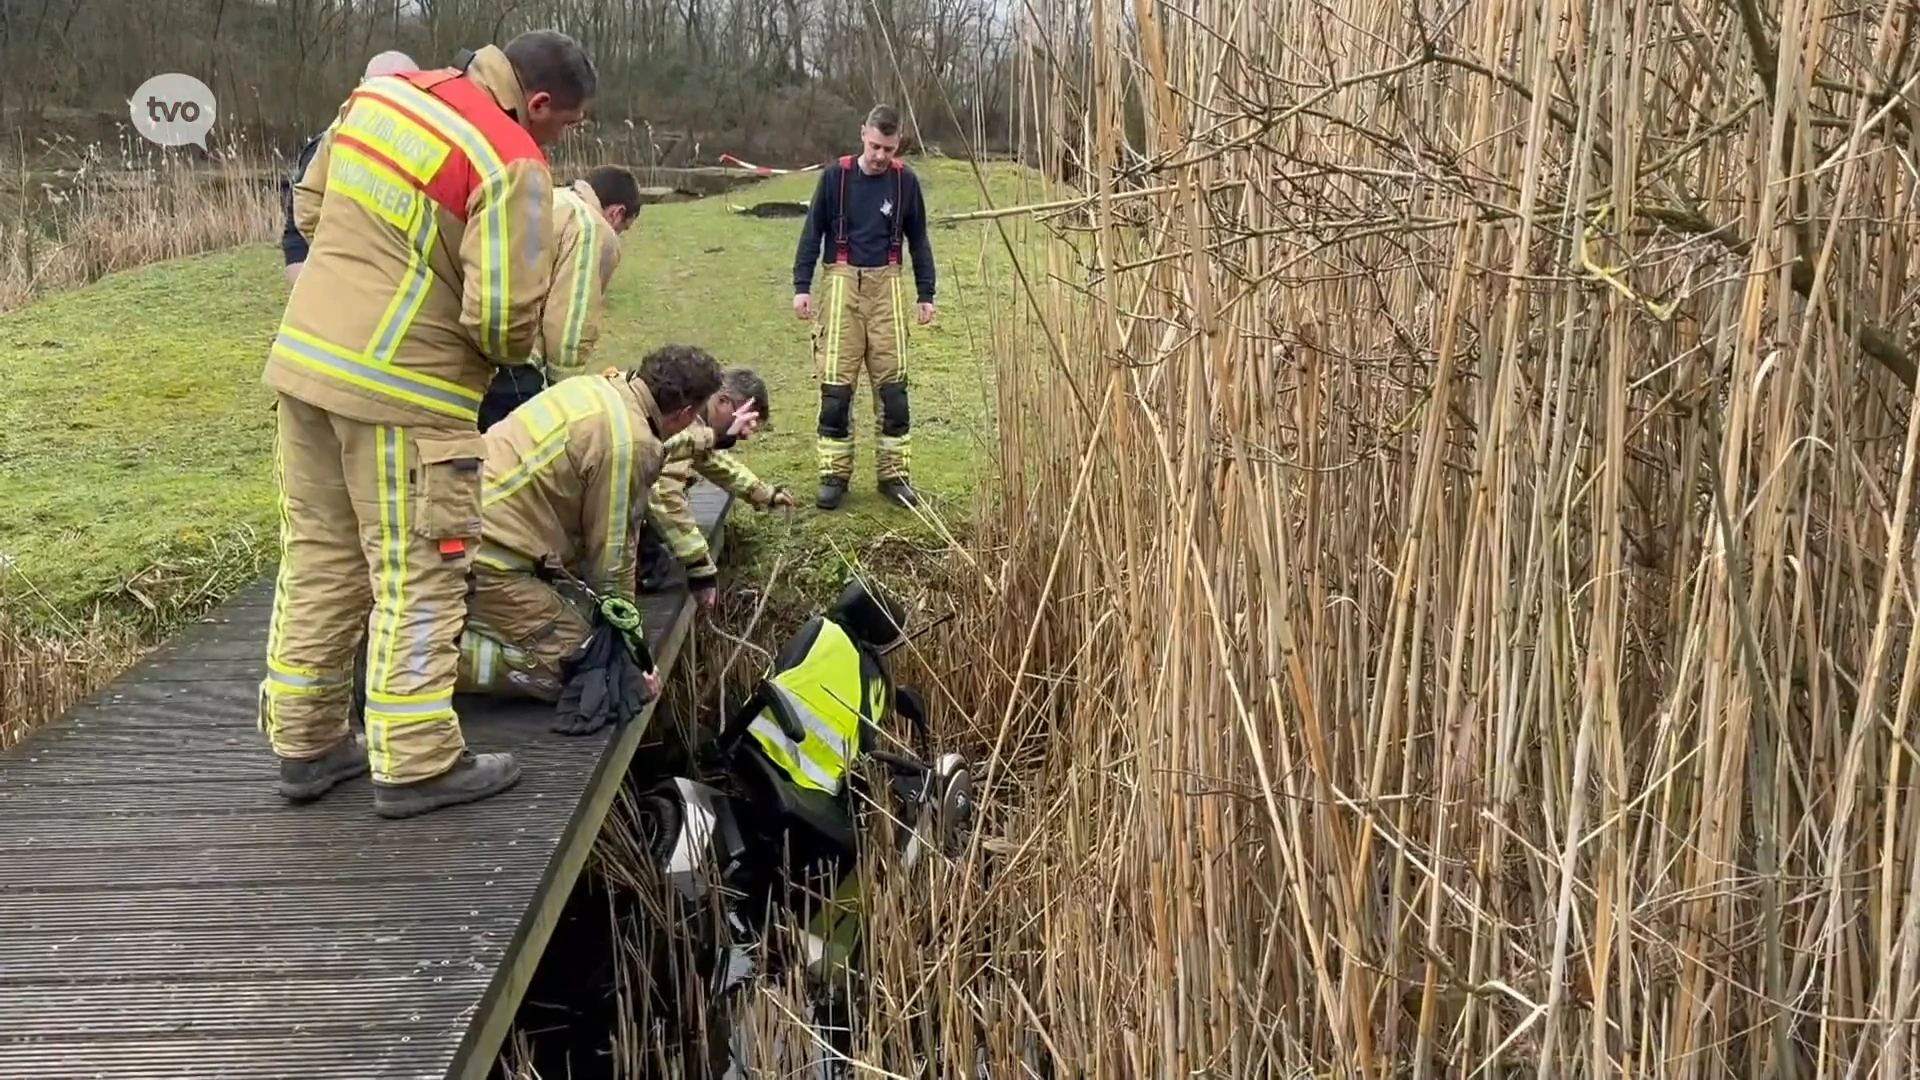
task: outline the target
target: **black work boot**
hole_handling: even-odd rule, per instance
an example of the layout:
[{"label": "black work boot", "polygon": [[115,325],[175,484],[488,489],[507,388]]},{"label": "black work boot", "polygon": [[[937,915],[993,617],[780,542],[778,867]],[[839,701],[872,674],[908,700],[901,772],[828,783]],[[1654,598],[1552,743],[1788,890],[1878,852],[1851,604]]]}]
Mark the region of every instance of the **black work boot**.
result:
[{"label": "black work boot", "polygon": [[476,754],[464,750],[457,764],[445,773],[425,780],[402,784],[374,783],[376,812],[386,818],[406,818],[444,807],[474,802],[502,792],[513,786],[520,777],[520,766],[511,754],[503,753]]},{"label": "black work boot", "polygon": [[316,757],[301,759],[281,758],[277,790],[282,797],[295,804],[307,803],[317,799],[342,782],[353,779],[369,771],[367,751],[361,740],[350,736]]},{"label": "black work boot", "polygon": [[882,497],[906,507],[918,506],[919,498],[907,478],[880,479],[877,488]]},{"label": "black work boot", "polygon": [[838,509],[849,487],[845,478],[829,477],[821,480],[816,501],[816,505],[821,509],[828,510]]}]

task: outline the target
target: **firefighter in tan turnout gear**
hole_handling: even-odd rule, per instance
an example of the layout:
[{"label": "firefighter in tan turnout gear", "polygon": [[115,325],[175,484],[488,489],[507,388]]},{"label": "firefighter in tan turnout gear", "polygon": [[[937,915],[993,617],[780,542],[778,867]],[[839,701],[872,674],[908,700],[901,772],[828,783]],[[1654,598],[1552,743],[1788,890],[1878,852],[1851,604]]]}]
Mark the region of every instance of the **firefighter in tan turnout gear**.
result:
[{"label": "firefighter in tan turnout gear", "polygon": [[553,201],[555,262],[553,280],[542,318],[541,342],[528,365],[499,368],[480,408],[480,430],[484,432],[517,407],[556,381],[586,372],[588,360],[598,341],[607,288],[622,256],[620,238],[631,226],[640,208],[640,191],[636,178],[625,168],[609,165],[594,169],[587,177],[555,189]]},{"label": "firefighter in tan turnout gear", "polygon": [[[482,438],[476,429],[478,405],[497,365],[524,363],[535,346],[553,270],[551,178],[542,150],[582,117],[596,87],[593,66],[577,42],[559,33],[538,30],[481,50],[463,67],[378,76],[359,85],[343,105],[294,191],[296,225],[312,246],[271,349],[263,380],[277,393],[276,469],[282,522],[280,560],[260,705],[261,722],[281,763],[280,791],[303,802],[372,767],[376,811],[400,818],[498,793],[518,780],[518,765],[510,755],[469,753],[452,702],[468,570],[481,530]],[[366,646],[365,748],[351,738],[352,671],[363,633]]]},{"label": "firefighter in tan turnout gear", "polygon": [[[889,499],[911,507],[918,500],[910,481],[910,428],[905,287],[900,273],[902,240],[911,250],[919,324],[934,319],[935,268],[927,232],[925,205],[917,176],[898,158],[901,119],[892,107],[876,106],[861,129],[862,153],[841,158],[823,168],[800,239],[794,269],[794,310],[801,319],[812,320],[813,354],[821,395],[818,423],[819,507],[834,510],[843,500],[853,471],[852,396],[858,376],[864,368],[874,397],[877,435],[876,468],[879,492]],[[812,291],[816,258],[826,264],[823,299],[817,314]]]},{"label": "firefighter in tan turnout gear", "polygon": [[635,533],[664,457],[661,441],[686,429],[721,383],[721,370],[710,354],[690,346],[665,346],[647,355],[635,371],[569,377],[537,395],[487,432],[483,534],[475,564],[467,627],[461,642],[460,690],[558,701],[568,660],[580,651],[592,631],[578,597],[569,596],[542,572],[549,559],[596,594],[632,598],[636,592]]},{"label": "firefighter in tan turnout gear", "polygon": [[[648,500],[648,534],[658,534],[654,542],[667,550],[663,563],[677,562],[685,571],[688,588],[704,607],[714,606],[718,568],[686,494],[697,474],[760,510],[795,505],[790,494],[759,478],[746,464],[726,451],[732,443],[747,439],[767,421],[769,411],[767,386],[757,373],[746,367],[727,371],[720,391],[707,402],[704,421],[667,440],[664,447],[666,462]],[[643,590],[662,589],[667,583],[670,565],[643,566]],[[643,540],[642,563],[651,555]]]}]

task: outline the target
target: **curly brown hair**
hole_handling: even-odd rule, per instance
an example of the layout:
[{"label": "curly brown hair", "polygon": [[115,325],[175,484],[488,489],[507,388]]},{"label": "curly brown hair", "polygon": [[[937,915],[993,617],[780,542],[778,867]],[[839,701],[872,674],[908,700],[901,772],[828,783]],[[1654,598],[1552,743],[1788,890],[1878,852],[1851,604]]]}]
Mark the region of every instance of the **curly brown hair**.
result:
[{"label": "curly brown hair", "polygon": [[669,414],[690,406],[699,407],[720,389],[723,377],[720,365],[712,355],[697,346],[670,344],[658,348],[647,354],[629,376],[645,383],[660,413]]}]

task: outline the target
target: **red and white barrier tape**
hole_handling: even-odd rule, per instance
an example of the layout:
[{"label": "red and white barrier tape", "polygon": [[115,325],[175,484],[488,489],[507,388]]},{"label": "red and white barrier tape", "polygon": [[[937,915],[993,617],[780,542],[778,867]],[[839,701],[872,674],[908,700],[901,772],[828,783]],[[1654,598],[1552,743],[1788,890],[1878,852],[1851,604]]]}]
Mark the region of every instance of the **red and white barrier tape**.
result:
[{"label": "red and white barrier tape", "polygon": [[756,165],[742,160],[730,154],[722,154],[719,158],[720,163],[730,165],[765,176],[782,175],[815,171],[824,167],[824,163],[817,163],[795,169],[783,169]]}]

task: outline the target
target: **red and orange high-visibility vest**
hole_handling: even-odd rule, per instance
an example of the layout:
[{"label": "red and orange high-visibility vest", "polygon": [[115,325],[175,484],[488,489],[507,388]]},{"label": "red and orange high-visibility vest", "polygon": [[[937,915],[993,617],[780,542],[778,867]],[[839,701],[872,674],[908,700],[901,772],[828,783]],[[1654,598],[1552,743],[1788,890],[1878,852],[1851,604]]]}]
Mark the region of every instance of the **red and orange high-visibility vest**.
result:
[{"label": "red and orange high-visibility vest", "polygon": [[484,91],[454,67],[426,71],[405,72],[394,75],[430,95],[476,129],[488,144],[485,148],[469,146],[457,127],[380,93],[377,84],[356,89],[351,99],[375,99],[382,108],[392,110],[444,137],[454,149],[431,175],[423,178],[407,163],[394,161],[379,149],[344,132],[336,133],[336,142],[352,146],[414,182],[437,204],[464,224],[470,195],[485,181],[482,172],[472,159],[486,153],[502,164],[532,158],[547,164],[547,159],[535,140]]}]

